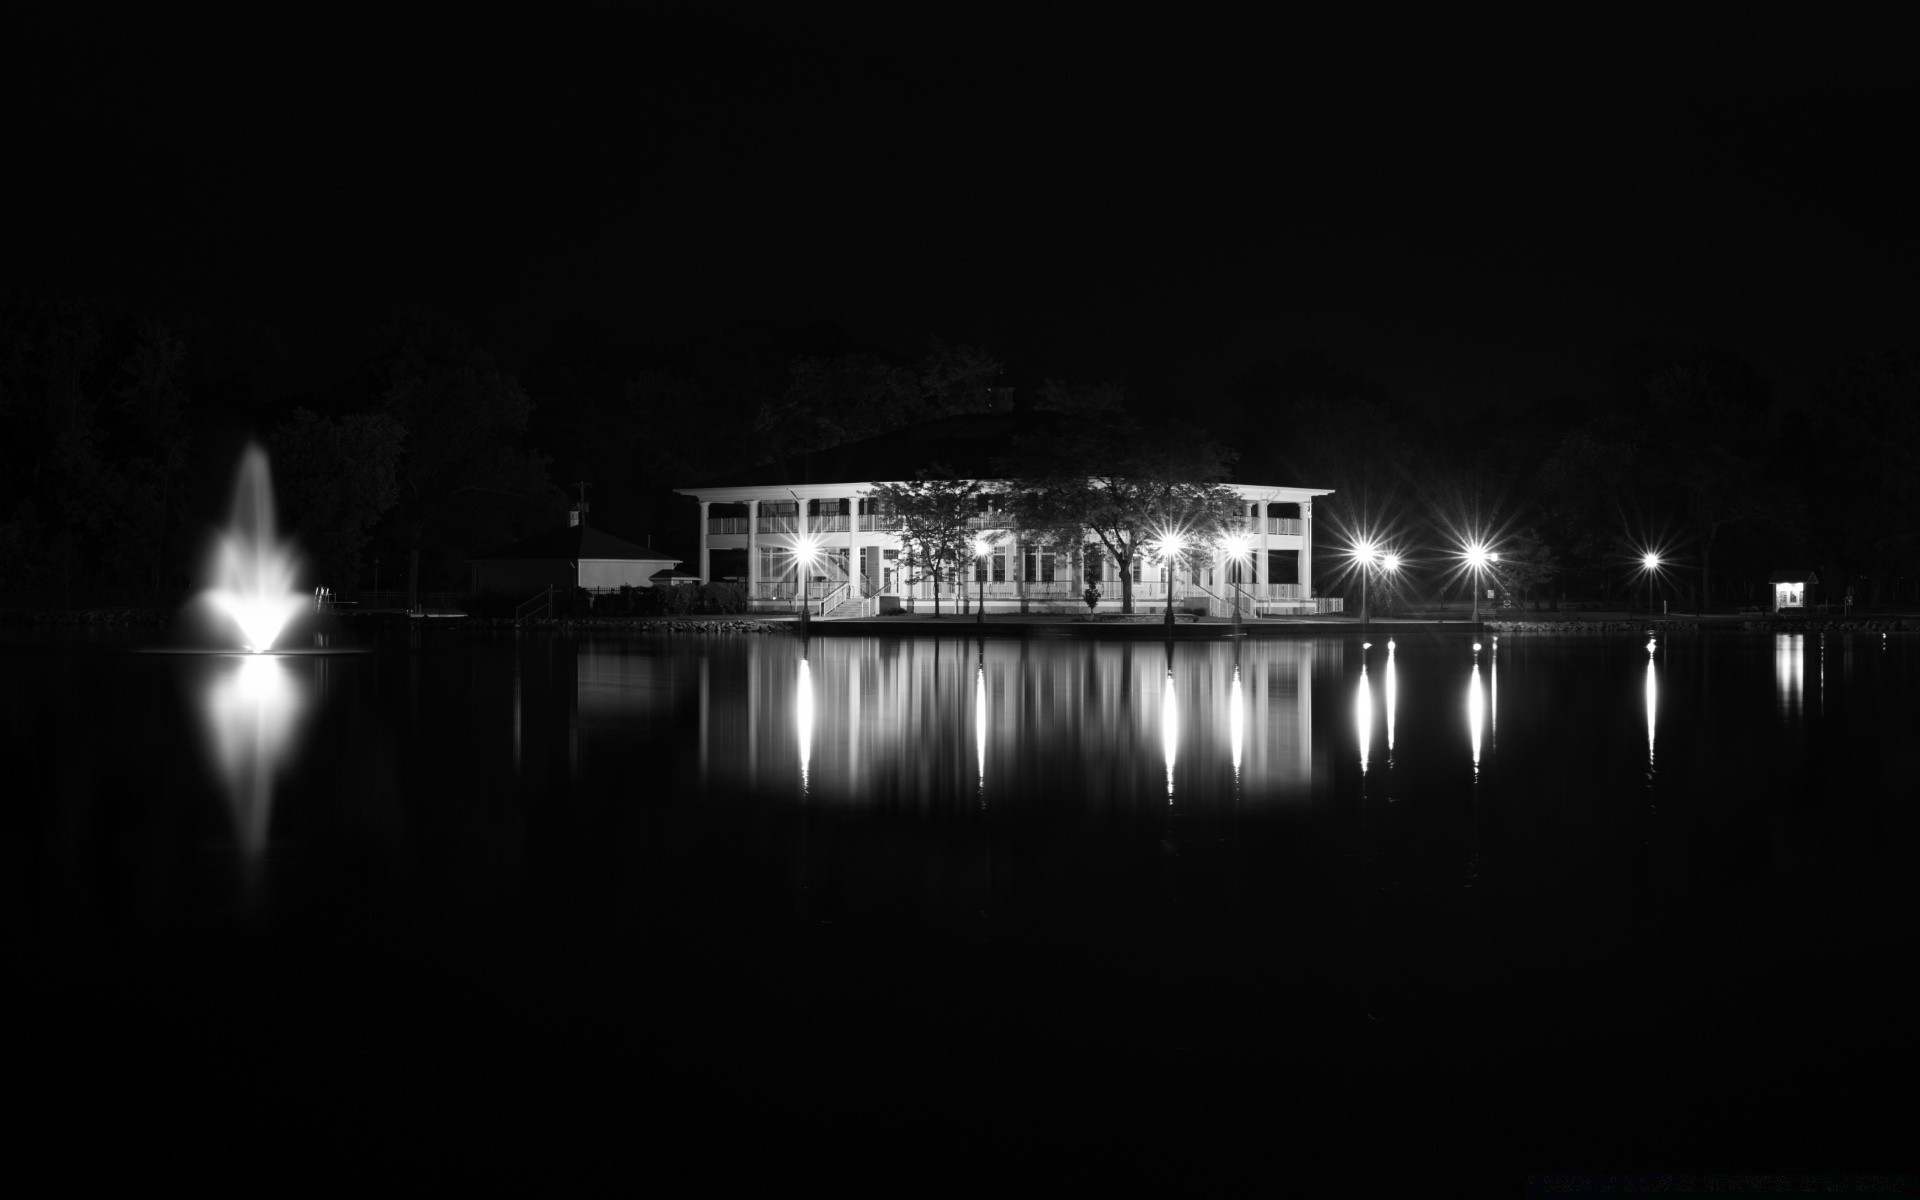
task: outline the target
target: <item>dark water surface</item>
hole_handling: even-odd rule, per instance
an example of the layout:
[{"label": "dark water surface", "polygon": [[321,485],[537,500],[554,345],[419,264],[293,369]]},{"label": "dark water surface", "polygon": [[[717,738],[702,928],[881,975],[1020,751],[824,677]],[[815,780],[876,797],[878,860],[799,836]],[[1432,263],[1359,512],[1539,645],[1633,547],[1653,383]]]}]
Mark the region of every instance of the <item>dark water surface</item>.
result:
[{"label": "dark water surface", "polygon": [[1916,643],[1872,635],[1634,640],[1511,639],[1477,656],[1460,636],[1403,638],[1392,656],[1347,637],[1200,644],[835,639],[493,636],[430,632],[267,659],[145,652],[147,644],[17,637],[0,644],[11,942],[18,971],[17,1076],[50,1127],[309,1155],[440,1144],[467,1166],[561,1140],[691,1166],[711,1180],[788,1170],[775,1144],[861,1161],[912,1152],[929,1165],[1013,1157],[1112,1172],[1171,1160],[1196,1185],[1256,1158],[1294,1163],[1340,1147],[1354,1169],[1417,1169],[1432,1156],[1535,1169],[1868,1168],[1907,1140],[1914,1061],[1908,962],[1915,952]]}]

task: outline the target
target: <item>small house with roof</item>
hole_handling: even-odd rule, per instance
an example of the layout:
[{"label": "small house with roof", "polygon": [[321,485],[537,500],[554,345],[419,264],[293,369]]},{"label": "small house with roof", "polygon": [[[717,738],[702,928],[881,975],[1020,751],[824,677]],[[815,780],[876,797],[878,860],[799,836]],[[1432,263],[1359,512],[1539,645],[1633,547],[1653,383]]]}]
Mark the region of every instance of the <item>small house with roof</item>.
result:
[{"label": "small house with roof", "polygon": [[1803,612],[1811,605],[1813,588],[1818,584],[1817,574],[1810,570],[1784,570],[1774,572],[1769,579],[1774,591],[1773,611],[1777,613],[1786,612]]},{"label": "small house with roof", "polygon": [[616,591],[622,587],[652,587],[657,582],[671,579],[681,560],[647,547],[639,546],[585,524],[575,512],[572,526],[551,530],[469,560],[474,592],[524,597],[551,587],[563,590],[581,588],[594,593]]}]

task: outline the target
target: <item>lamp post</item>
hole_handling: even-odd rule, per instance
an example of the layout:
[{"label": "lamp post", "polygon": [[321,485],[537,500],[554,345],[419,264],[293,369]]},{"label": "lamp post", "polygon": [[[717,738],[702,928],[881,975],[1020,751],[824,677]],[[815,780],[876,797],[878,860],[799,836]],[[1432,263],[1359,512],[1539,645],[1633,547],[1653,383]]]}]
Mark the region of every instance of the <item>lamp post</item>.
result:
[{"label": "lamp post", "polygon": [[1662,562],[1656,553],[1648,552],[1642,559],[1643,570],[1647,578],[1648,596],[1648,614],[1650,620],[1653,614],[1652,608],[1654,575]]},{"label": "lamp post", "polygon": [[1353,553],[1359,565],[1362,586],[1361,605],[1361,616],[1363,629],[1368,628],[1370,624],[1370,615],[1368,605],[1368,591],[1369,579],[1373,565],[1380,555],[1378,548],[1371,541],[1364,541],[1355,546]]},{"label": "lamp post", "polygon": [[1478,607],[1480,596],[1482,572],[1493,562],[1498,560],[1499,554],[1488,550],[1483,543],[1475,542],[1467,545],[1464,554],[1473,576],[1473,595],[1472,620],[1478,626]]},{"label": "lamp post", "polygon": [[[1226,559],[1234,568],[1249,561],[1251,557],[1252,537],[1244,531],[1232,531],[1220,535],[1219,544]],[[1241,609],[1235,583],[1229,578],[1226,582],[1232,604],[1232,615],[1235,637],[1243,636]]]},{"label": "lamp post", "polygon": [[973,548],[977,562],[976,572],[977,588],[976,624],[984,624],[984,587],[986,574],[985,559],[992,549],[992,543],[984,537],[976,537]]},{"label": "lamp post", "polygon": [[818,554],[818,544],[814,538],[806,534],[796,541],[795,550],[796,558],[801,574],[802,589],[801,593],[800,614],[803,633],[810,629],[811,570]]},{"label": "lamp post", "polygon": [[1169,530],[1161,536],[1159,544],[1160,557],[1167,574],[1167,592],[1165,606],[1165,623],[1170,637],[1176,622],[1174,606],[1174,590],[1177,567],[1177,557],[1184,543],[1180,535]]}]

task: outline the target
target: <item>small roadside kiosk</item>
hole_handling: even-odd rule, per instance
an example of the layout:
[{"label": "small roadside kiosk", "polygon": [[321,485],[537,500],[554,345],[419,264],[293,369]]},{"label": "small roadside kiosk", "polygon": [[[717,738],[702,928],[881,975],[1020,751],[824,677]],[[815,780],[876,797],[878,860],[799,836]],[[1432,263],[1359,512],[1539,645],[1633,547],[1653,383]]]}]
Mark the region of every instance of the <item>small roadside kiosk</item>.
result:
[{"label": "small roadside kiosk", "polygon": [[1805,612],[1810,605],[1812,589],[1819,583],[1816,574],[1810,570],[1787,570],[1774,572],[1769,580],[1774,592],[1773,613]]}]

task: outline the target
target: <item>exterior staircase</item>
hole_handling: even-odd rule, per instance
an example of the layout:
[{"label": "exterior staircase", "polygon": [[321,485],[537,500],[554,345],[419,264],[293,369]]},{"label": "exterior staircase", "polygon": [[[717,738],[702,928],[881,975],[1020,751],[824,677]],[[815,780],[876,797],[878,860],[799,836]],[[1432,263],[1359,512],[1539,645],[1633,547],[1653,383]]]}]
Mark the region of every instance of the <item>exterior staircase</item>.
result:
[{"label": "exterior staircase", "polygon": [[858,597],[853,597],[843,601],[822,615],[822,619],[832,620],[839,619],[861,618],[867,615],[869,604],[868,600]]}]

